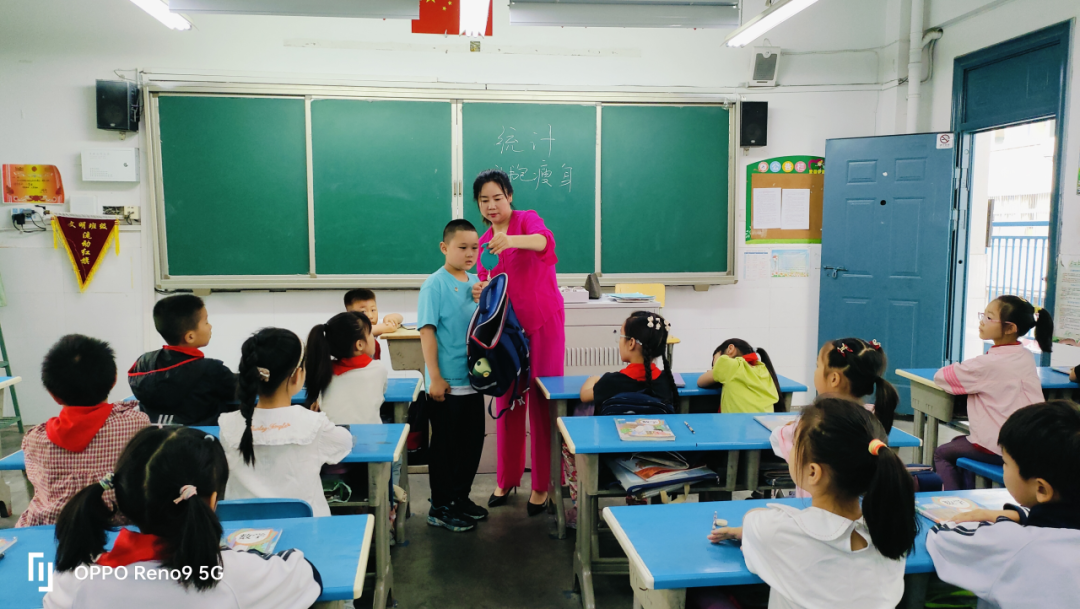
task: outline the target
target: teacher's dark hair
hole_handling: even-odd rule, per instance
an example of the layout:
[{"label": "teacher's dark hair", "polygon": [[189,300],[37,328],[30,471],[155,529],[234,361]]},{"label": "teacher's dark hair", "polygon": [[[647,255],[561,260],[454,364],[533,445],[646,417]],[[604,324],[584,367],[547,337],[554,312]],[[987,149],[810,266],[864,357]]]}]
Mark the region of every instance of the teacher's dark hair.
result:
[{"label": "teacher's dark hair", "polygon": [[[509,176],[501,170],[495,169],[489,169],[479,173],[473,183],[474,201],[479,205],[479,196],[484,185],[493,182],[497,184],[503,192],[505,196],[510,197],[513,195],[513,188]],[[485,218],[483,218],[484,224],[489,226],[492,224]],[[512,202],[510,208],[514,210]]]}]

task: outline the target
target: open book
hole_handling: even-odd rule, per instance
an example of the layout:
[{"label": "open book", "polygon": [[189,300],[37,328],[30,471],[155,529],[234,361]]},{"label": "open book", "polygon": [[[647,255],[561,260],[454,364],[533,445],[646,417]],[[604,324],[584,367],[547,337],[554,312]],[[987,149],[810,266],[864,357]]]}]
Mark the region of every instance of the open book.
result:
[{"label": "open book", "polygon": [[985,508],[978,503],[969,499],[953,496],[937,496],[933,497],[916,499],[916,508],[918,513],[939,524],[952,521],[962,513]]},{"label": "open book", "polygon": [[651,419],[647,418],[631,419],[615,418],[615,423],[621,440],[626,441],[671,441],[675,440],[675,435],[663,419]]},{"label": "open book", "polygon": [[772,415],[765,415],[755,416],[754,419],[763,426],[767,428],[770,432],[789,423],[795,422],[799,418],[799,414],[774,414]]},{"label": "open book", "polygon": [[243,528],[226,532],[226,544],[229,548],[242,551],[256,550],[264,554],[272,554],[283,531],[270,528]]}]

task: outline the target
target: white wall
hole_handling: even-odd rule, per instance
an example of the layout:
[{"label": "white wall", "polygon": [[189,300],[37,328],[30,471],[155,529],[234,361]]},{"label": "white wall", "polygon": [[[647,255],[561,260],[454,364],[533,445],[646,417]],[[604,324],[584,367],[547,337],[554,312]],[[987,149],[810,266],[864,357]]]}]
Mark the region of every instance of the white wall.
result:
[{"label": "white wall", "polygon": [[[124,205],[146,204],[145,185],[92,184],[79,181],[78,152],[87,146],[146,146],[142,135],[124,142],[94,126],[93,80],[116,78],[113,70],[162,69],[176,72],[238,74],[283,80],[398,81],[409,83],[486,83],[498,87],[569,88],[648,87],[666,91],[739,92],[748,75],[749,51],[724,48],[724,31],[509,27],[506,2],[496,2],[494,37],[483,40],[481,53],[458,52],[468,45],[464,39],[409,34],[409,22],[194,15],[192,32],[170,32],[127,1],[7,0],[0,11],[0,155],[1,163],[49,163],[59,165],[69,194],[96,194],[102,203]],[[739,155],[735,176],[737,227],[744,223],[745,166],[762,158],[801,154],[823,155],[826,138],[892,133],[904,117],[889,113],[903,106],[903,89],[894,80],[906,70],[906,5],[903,1],[830,0],[816,4],[768,35],[770,43],[786,49],[777,90],[746,92],[746,99],[770,101],[770,146]],[[0,312],[16,372],[26,379],[19,389],[27,421],[40,422],[57,411],[35,378],[43,351],[64,332],[78,331],[109,339],[116,347],[122,373],[140,352],[161,345],[148,316],[154,300],[147,233],[123,233],[121,259],[108,258],[87,293],[77,295],[70,269],[47,235],[23,236],[0,230],[0,268],[10,304]],[[704,292],[672,287],[665,311],[683,342],[676,354],[680,371],[704,368],[716,343],[736,335],[770,351],[781,374],[809,384],[817,345],[817,269],[810,278],[745,281]],[[207,300],[215,336],[206,353],[235,367],[242,338],[259,327],[278,324],[301,333],[340,309],[341,292],[213,293]],[[415,314],[415,291],[379,292],[380,310]],[[747,18],[762,9],[765,0],[745,0]],[[128,395],[123,382],[112,397]],[[952,82],[942,71],[934,82]],[[879,83],[894,81],[884,94]]]}]

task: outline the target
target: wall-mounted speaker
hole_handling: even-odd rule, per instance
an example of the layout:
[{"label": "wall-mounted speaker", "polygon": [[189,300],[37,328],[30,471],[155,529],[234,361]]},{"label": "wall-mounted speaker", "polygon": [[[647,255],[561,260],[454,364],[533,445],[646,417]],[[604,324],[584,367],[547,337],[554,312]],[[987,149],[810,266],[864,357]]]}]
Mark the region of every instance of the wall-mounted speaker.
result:
[{"label": "wall-mounted speaker", "polygon": [[763,147],[767,145],[768,107],[768,102],[745,101],[741,103],[740,122],[740,147],[746,148],[755,147]]},{"label": "wall-mounted speaker", "polygon": [[781,52],[781,47],[754,47],[751,68],[751,74],[748,87],[775,87]]},{"label": "wall-mounted speaker", "polygon": [[137,84],[129,81],[116,81],[96,80],[96,107],[97,125],[98,129],[138,132],[138,125],[140,118],[140,98]]}]

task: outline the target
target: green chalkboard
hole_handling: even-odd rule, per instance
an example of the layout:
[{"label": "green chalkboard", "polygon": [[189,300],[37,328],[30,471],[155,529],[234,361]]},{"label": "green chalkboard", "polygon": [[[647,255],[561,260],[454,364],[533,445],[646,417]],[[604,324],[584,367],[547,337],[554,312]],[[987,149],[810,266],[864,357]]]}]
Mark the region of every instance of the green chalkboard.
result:
[{"label": "green chalkboard", "polygon": [[305,145],[305,114],[304,99],[172,96],[160,96],[159,103],[160,144],[169,275],[287,275],[308,273],[307,179]]},{"label": "green chalkboard", "polygon": [[535,209],[555,236],[559,261],[555,269],[561,273],[590,273],[595,268],[595,227],[596,105],[514,103],[465,103],[462,107],[464,200],[465,216],[483,232],[485,228],[473,197],[472,184],[477,174],[484,169],[498,168],[509,173],[514,191],[513,203],[516,209]]},{"label": "green chalkboard", "polygon": [[603,107],[601,160],[602,222],[602,272],[613,273],[728,272],[729,118],[729,110],[716,106],[628,106]]},{"label": "green chalkboard", "polygon": [[314,100],[311,104],[316,260],[317,274],[429,274],[445,262],[438,246],[445,226],[452,216],[452,158],[451,103],[443,102],[341,100]]}]

